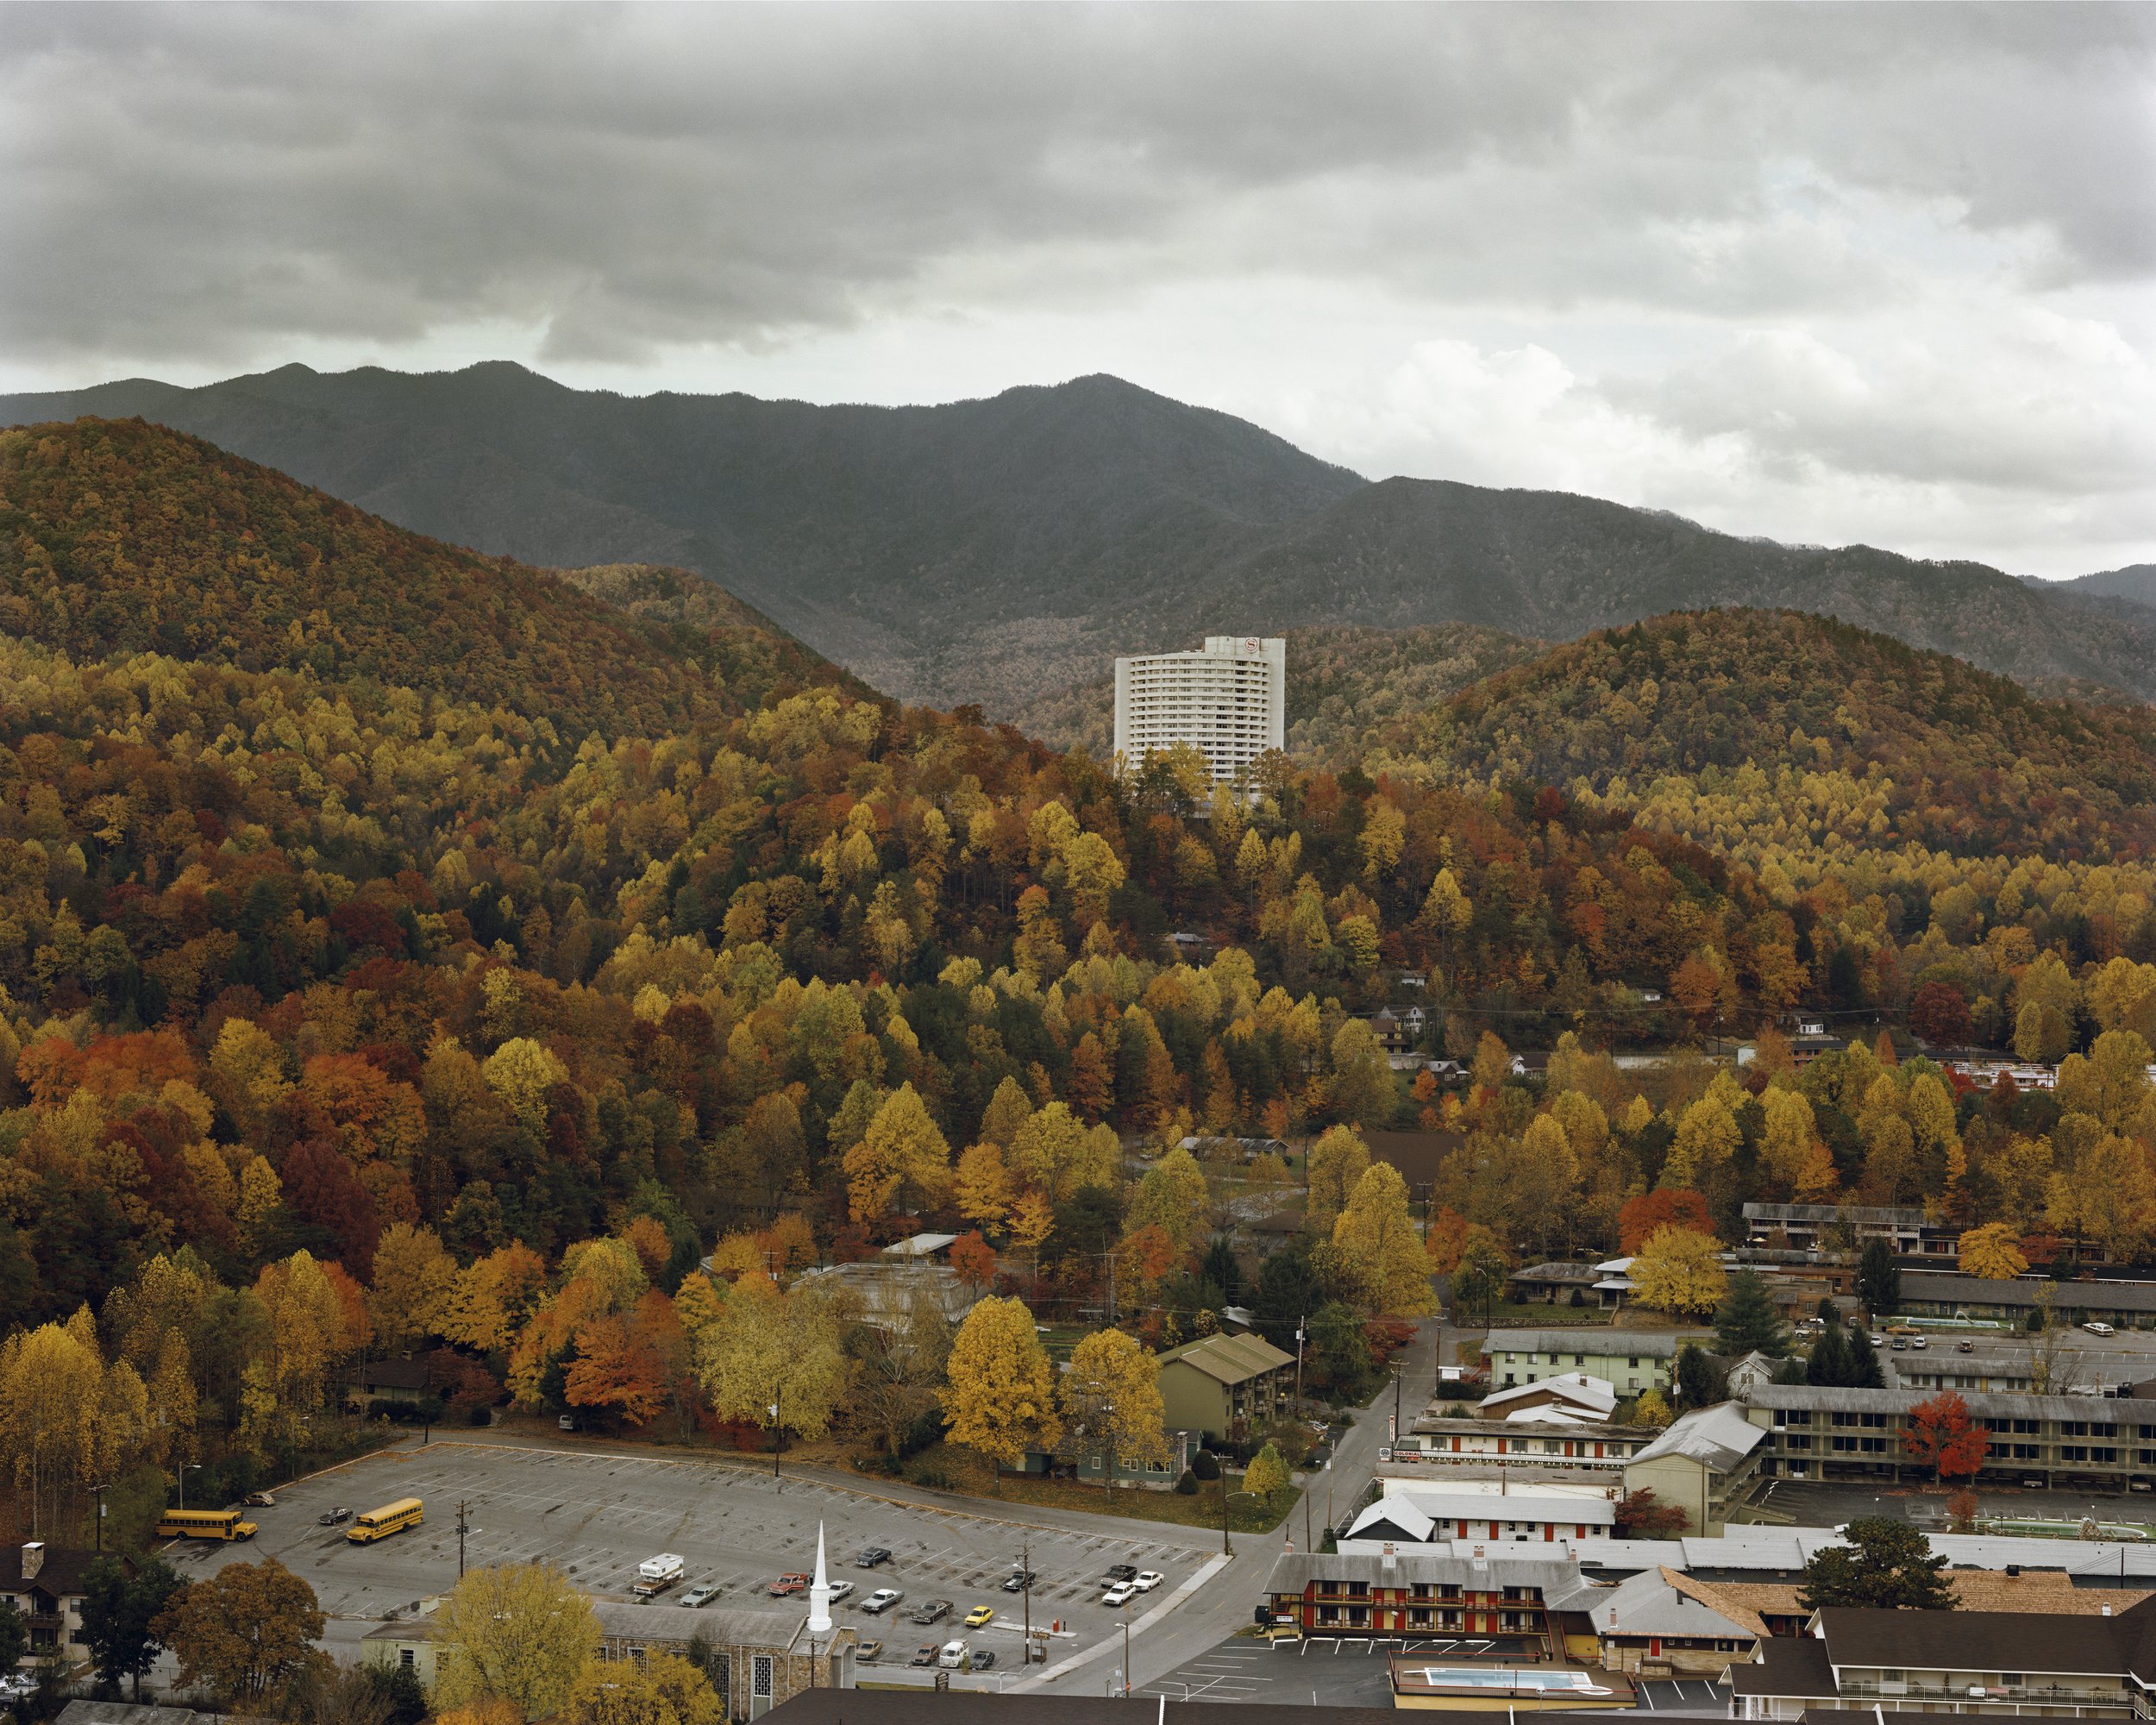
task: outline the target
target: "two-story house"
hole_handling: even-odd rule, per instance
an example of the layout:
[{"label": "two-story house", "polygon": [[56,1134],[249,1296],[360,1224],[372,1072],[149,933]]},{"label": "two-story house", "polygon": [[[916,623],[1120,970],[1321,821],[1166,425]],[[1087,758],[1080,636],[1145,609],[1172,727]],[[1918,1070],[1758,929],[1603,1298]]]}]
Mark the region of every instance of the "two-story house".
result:
[{"label": "two-story house", "polygon": [[[59,1658],[71,1667],[88,1657],[82,1628],[81,1613],[87,1571],[102,1555],[93,1551],[53,1548],[34,1540],[0,1555],[0,1600],[9,1600],[26,1622],[29,1640],[22,1664],[28,1666]],[[131,1559],[119,1559],[128,1574],[135,1572]]]}]

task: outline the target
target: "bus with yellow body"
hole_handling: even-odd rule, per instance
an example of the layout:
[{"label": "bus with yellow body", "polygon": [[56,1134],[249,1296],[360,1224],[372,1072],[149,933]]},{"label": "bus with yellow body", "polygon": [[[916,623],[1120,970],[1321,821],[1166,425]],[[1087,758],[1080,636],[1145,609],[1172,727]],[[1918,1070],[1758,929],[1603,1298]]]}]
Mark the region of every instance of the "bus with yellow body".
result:
[{"label": "bus with yellow body", "polygon": [[423,1518],[423,1500],[413,1497],[401,1499],[358,1515],[345,1535],[349,1542],[367,1544],[419,1524]]},{"label": "bus with yellow body", "polygon": [[195,1510],[167,1509],[161,1513],[155,1529],[156,1537],[162,1539],[202,1539],[229,1541],[251,1540],[258,1531],[257,1524],[243,1519],[239,1509]]}]

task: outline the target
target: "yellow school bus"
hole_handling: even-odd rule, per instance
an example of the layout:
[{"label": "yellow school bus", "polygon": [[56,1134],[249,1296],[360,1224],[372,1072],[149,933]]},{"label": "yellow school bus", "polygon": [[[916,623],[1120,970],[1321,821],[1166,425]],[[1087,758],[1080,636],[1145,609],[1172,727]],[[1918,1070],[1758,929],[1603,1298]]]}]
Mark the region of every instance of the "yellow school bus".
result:
[{"label": "yellow school bus", "polygon": [[364,1543],[380,1539],[420,1523],[423,1518],[423,1502],[417,1498],[404,1498],[360,1515],[347,1533],[348,1541]]},{"label": "yellow school bus", "polygon": [[162,1512],[156,1527],[156,1537],[162,1539],[191,1538],[231,1541],[251,1540],[258,1531],[257,1524],[242,1519],[238,1509],[209,1510],[189,1510],[168,1509]]}]

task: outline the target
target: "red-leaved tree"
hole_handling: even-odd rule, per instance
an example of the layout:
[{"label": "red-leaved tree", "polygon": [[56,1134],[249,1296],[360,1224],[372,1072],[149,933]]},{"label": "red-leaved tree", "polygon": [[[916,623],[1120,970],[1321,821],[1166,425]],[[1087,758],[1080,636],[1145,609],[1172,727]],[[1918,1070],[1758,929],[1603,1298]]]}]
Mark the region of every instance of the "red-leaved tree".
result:
[{"label": "red-leaved tree", "polygon": [[1617,1504],[1614,1513],[1614,1534],[1620,1539],[1653,1539],[1677,1538],[1689,1527],[1689,1515],[1683,1505],[1660,1502],[1652,1489],[1642,1489],[1630,1492]]},{"label": "red-leaved tree", "polygon": [[1904,1449],[1921,1464],[1930,1465],[1940,1479],[1966,1479],[1975,1477],[1987,1456],[1990,1433],[1987,1428],[1973,1424],[1965,1401],[1949,1389],[1911,1407],[1902,1440]]},{"label": "red-leaved tree", "polygon": [[1961,991],[1950,983],[1933,980],[1918,988],[1912,1000],[1908,1016],[1909,1027],[1927,1044],[1935,1047],[1965,1044],[1971,1034],[1971,1024],[1968,1003]]},{"label": "red-leaved tree", "polygon": [[1696,1191],[1679,1189],[1653,1190],[1628,1201],[1620,1208],[1618,1219],[1620,1251],[1633,1253],[1663,1226],[1675,1226],[1712,1237],[1715,1232],[1705,1198]]}]

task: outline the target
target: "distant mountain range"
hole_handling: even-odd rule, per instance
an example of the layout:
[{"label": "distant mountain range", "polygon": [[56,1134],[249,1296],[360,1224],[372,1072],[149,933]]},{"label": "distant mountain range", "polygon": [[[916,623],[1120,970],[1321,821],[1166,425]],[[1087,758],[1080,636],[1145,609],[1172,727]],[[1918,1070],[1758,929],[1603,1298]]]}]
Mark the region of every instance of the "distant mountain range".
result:
[{"label": "distant mountain range", "polygon": [[1866,626],[2047,688],[2156,699],[2156,610],[2124,603],[2134,570],[2089,578],[2086,591],[2033,586],[1975,562],[1927,562],[1865,547],[1800,549],[1727,536],[1670,515],[1572,495],[1400,479],[1371,483],[1233,417],[1181,404],[1105,375],[933,407],[820,406],[730,395],[627,397],[567,389],[511,364],[422,376],[370,369],[323,375],[299,365],[194,389],[134,380],[78,392],[0,398],[0,423],[137,415],[199,436],[421,532],[536,565],[674,564],[700,573],[890,693],[947,704],[977,699],[1000,714],[1094,680],[1114,652],[1189,643],[1209,630],[1272,632],[1311,624],[1403,628],[1456,622],[1555,640],[1667,612],[1725,605],[1791,606]]}]

